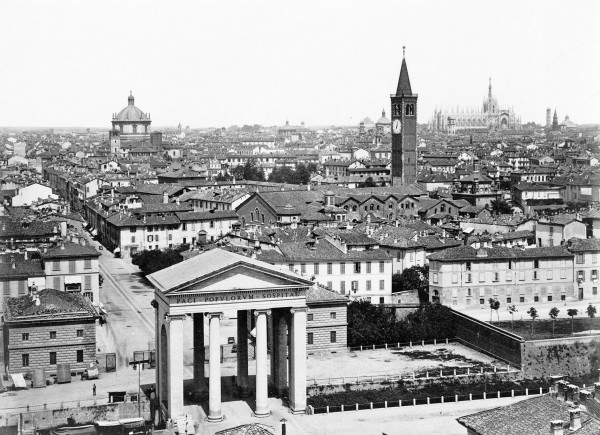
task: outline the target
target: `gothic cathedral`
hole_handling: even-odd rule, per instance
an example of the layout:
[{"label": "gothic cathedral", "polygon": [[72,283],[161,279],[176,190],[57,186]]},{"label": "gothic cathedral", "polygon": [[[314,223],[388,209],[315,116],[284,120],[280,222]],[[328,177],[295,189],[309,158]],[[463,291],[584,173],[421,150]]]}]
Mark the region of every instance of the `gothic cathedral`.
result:
[{"label": "gothic cathedral", "polygon": [[416,183],[417,177],[417,95],[412,93],[410,82],[405,59],[403,46],[403,57],[399,79],[396,94],[391,96],[392,130],[392,184],[395,186]]}]

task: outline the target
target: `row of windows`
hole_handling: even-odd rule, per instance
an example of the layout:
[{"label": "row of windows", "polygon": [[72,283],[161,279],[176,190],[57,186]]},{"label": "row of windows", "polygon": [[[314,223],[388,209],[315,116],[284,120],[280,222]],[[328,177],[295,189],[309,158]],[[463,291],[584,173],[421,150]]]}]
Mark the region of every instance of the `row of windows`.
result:
[{"label": "row of windows", "polygon": [[[68,260],[69,269],[69,273],[75,273],[76,269],[76,264],[77,260]],[[52,270],[55,271],[60,271],[61,269],[61,263],[63,263],[59,260],[54,260],[53,262],[53,266]],[[92,260],[90,259],[84,259],[84,269],[91,269],[92,267]]]},{"label": "row of windows", "polygon": [[[362,273],[362,262],[353,262],[353,270],[355,274]],[[372,273],[372,262],[368,261],[365,264],[365,273],[369,274]],[[313,271],[314,275],[318,275],[320,272],[320,263],[313,263]],[[344,262],[339,263],[340,269],[340,274],[346,274],[346,263]],[[379,273],[385,273],[385,261],[379,261]],[[333,274],[333,263],[327,263],[326,266],[327,274]],[[306,275],[307,267],[307,263],[300,263],[301,273]],[[294,263],[289,263],[288,266],[290,271],[294,271],[295,265]]]},{"label": "row of windows", "polygon": [[[374,210],[380,211],[380,205],[377,205],[371,204],[367,206],[364,206],[364,210],[367,211],[376,211]],[[411,208],[414,209],[415,207],[415,203],[406,203],[406,207],[404,203],[400,203],[399,209],[407,209]],[[358,211],[358,206],[356,205],[348,206],[350,205],[345,205],[344,208],[346,211],[350,211],[350,209],[354,212]],[[388,209],[392,210],[394,207],[394,203],[389,203],[388,205]],[[451,211],[450,209],[449,212]]]},{"label": "row of windows", "polygon": [[[313,315],[312,313],[308,313],[307,316],[307,321],[313,321]],[[330,319],[336,319],[336,312],[330,312]]]},{"label": "row of windows", "polygon": [[[542,273],[536,270],[532,272],[532,280],[538,280],[542,279]],[[499,272],[493,272],[492,277],[492,282],[498,282],[501,280],[501,276]],[[554,271],[550,269],[546,271],[546,280],[554,280]],[[486,272],[480,272],[477,280],[481,283],[486,282]],[[473,274],[469,273],[465,273],[465,283],[473,283]],[[520,271],[518,274],[518,281],[526,281],[526,275],[525,271]],[[505,274],[505,281],[512,281],[513,277],[513,273],[508,270]],[[456,285],[459,281],[458,273],[452,273],[452,283]],[[438,273],[434,271],[432,278],[432,283],[437,284],[439,280]],[[560,269],[560,279],[567,279],[566,269]],[[594,279],[597,279],[597,274],[596,274]],[[582,276],[584,277],[584,272]]]},{"label": "row of windows", "polygon": [[[57,331],[49,331],[49,338],[52,339],[56,339],[57,337]],[[31,334],[27,333],[23,333],[22,336],[22,341],[28,341]],[[76,331],[76,337],[83,337],[83,329],[79,329],[77,330]]]},{"label": "row of windows", "polygon": [[[575,257],[576,259],[576,263],[579,264],[584,264],[585,262],[585,254],[583,253],[576,253]],[[598,262],[597,253],[591,253],[591,261],[594,265],[595,264]]]},{"label": "row of windows", "polygon": [[[584,270],[580,270],[578,271],[577,272],[577,279],[578,281],[583,282],[586,280],[585,276],[586,274]],[[597,281],[598,279],[598,270],[591,270],[590,273],[590,280],[593,281]]]},{"label": "row of windows", "polygon": [[[56,365],[57,363],[57,352],[49,352],[49,364],[52,365]],[[30,361],[30,355],[28,354],[22,354],[22,367],[29,367]],[[76,362],[80,363],[84,362],[84,351],[82,350],[77,350],[76,353]]]}]

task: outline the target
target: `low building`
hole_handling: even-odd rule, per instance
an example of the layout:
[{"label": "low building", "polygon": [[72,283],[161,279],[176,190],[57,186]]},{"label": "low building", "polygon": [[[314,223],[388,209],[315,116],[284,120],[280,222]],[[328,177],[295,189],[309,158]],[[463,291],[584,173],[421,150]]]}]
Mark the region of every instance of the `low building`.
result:
[{"label": "low building", "polygon": [[586,238],[586,227],[576,215],[564,215],[562,216],[550,216],[546,218],[539,219],[535,227],[536,238],[538,247],[551,246],[558,246],[564,243],[571,238]]},{"label": "low building", "polygon": [[320,285],[315,285],[307,290],[306,299],[306,303],[308,308],[307,315],[307,352],[311,352],[345,350],[347,345],[347,309],[348,299],[325,287]]},{"label": "low building", "polygon": [[8,371],[25,373],[38,369],[45,369],[46,373],[57,371],[57,364],[70,363],[70,369],[76,371],[85,369],[88,364],[96,361],[96,324],[97,314],[88,300],[79,294],[67,293],[51,289],[46,289],[32,294],[10,299],[7,304],[3,329],[4,345],[4,361]]}]

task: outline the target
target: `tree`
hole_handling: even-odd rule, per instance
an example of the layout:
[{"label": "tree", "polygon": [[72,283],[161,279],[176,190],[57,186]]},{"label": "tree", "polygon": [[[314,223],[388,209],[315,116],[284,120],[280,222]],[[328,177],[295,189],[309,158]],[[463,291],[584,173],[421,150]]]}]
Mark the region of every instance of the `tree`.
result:
[{"label": "tree", "polygon": [[527,312],[530,316],[532,318],[531,329],[531,334],[533,337],[533,331],[534,323],[533,323],[536,318],[539,317],[538,312],[537,314],[537,309],[533,307],[531,307]]},{"label": "tree", "polygon": [[597,311],[596,307],[590,304],[587,308],[586,310],[587,314],[590,319],[590,334],[591,336],[592,326],[592,321],[595,316],[597,312]]},{"label": "tree", "polygon": [[555,334],[555,322],[558,316],[560,311],[558,308],[554,307],[550,310],[549,315],[549,316],[552,320],[553,330],[553,338]]},{"label": "tree", "polygon": [[418,290],[418,294],[421,304],[429,302],[429,265],[424,266],[413,266],[395,274],[392,277],[392,292],[395,293],[410,290]]},{"label": "tree", "polygon": [[512,207],[505,200],[501,199],[495,199],[490,202],[490,204],[493,212],[497,214],[512,214]]},{"label": "tree", "polygon": [[135,254],[132,258],[132,263],[139,267],[144,277],[162,269],[183,261],[181,253],[189,249],[189,244],[182,244],[177,247],[164,250],[145,250]]},{"label": "tree", "polygon": [[567,315],[571,317],[571,321],[572,333],[573,335],[573,318],[578,315],[578,309],[568,309],[567,311]]},{"label": "tree", "polygon": [[377,187],[377,185],[373,179],[372,177],[368,177],[364,182],[359,184],[359,187]]},{"label": "tree", "polygon": [[500,307],[500,303],[498,300],[491,298],[489,298],[490,314],[490,324],[492,321],[492,314],[494,310],[497,312],[498,322],[499,320],[499,315],[498,311]]},{"label": "tree", "polygon": [[511,316],[511,329],[514,329],[514,313],[518,311],[515,305],[510,305],[512,306],[508,306],[507,309],[509,313]]}]

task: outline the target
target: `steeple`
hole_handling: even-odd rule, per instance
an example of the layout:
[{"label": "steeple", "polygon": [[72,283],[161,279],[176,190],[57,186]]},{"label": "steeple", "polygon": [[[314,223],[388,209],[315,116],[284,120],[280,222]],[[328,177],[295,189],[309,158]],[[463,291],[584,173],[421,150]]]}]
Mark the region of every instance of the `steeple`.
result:
[{"label": "steeple", "polygon": [[491,76],[489,79],[489,85],[488,96],[491,100],[492,96],[492,91]]},{"label": "steeple", "polygon": [[134,105],[134,98],[132,94],[132,92],[130,89],[130,94],[128,98],[128,105]]},{"label": "steeple", "polygon": [[406,63],[405,58],[405,48],[403,45],[403,57],[400,74],[397,89],[396,96],[407,95],[412,95],[412,92]]}]

